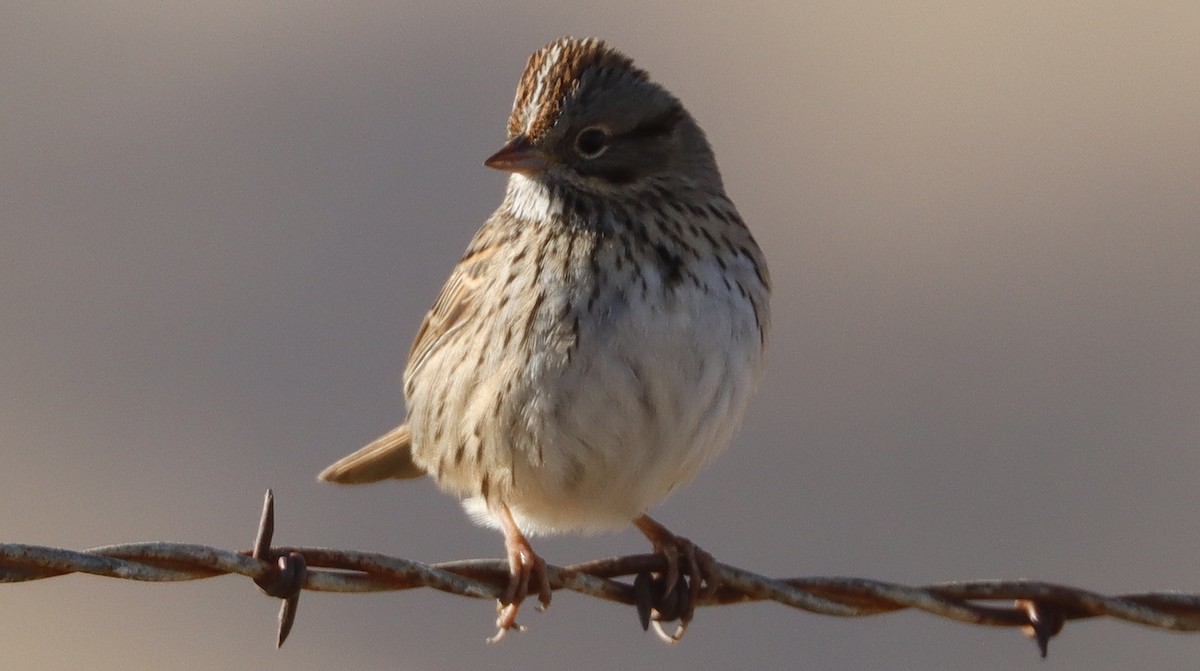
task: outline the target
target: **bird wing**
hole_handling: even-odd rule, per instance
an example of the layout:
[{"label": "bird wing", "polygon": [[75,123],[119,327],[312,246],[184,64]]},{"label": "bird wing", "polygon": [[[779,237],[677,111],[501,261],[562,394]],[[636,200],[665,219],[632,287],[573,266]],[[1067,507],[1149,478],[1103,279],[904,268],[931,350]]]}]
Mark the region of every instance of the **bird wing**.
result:
[{"label": "bird wing", "polygon": [[[425,317],[412,345],[404,378],[406,389],[431,355],[478,313],[480,301],[478,271],[481,263],[495,252],[496,246],[483,245],[470,251],[456,267],[430,310]],[[340,484],[357,484],[374,482],[390,478],[405,479],[419,477],[425,474],[425,470],[413,462],[411,430],[407,424],[402,424],[353,453],[340,459],[319,474],[319,479]]]},{"label": "bird wing", "polygon": [[[480,278],[482,267],[498,249],[497,245],[485,244],[478,247],[474,245],[457,265],[439,294],[434,304],[425,317],[414,339],[410,352],[404,378],[406,394],[413,377],[418,373],[430,356],[444,344],[461,328],[475,319],[479,311],[482,300],[480,289],[482,282]],[[481,242],[482,232],[475,242]]]}]

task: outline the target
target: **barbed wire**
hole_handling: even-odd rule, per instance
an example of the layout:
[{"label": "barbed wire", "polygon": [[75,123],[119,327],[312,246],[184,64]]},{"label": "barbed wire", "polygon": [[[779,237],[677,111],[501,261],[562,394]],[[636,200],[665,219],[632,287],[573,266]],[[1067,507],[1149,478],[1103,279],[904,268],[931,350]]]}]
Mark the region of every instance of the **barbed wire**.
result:
[{"label": "barbed wire", "polygon": [[[497,559],[462,560],[431,565],[377,553],[314,547],[273,547],[274,505],[272,492],[268,489],[253,550],[235,552],[198,544],[155,542],[118,544],[78,551],[35,545],[0,543],[0,583],[22,582],[79,573],[150,582],[188,581],[232,574],[250,577],[265,594],[282,599],[276,644],[281,646],[292,628],[302,590],[349,593],[394,591],[425,587],[472,598],[495,599],[502,597],[509,578],[508,561]],[[1046,657],[1049,639],[1060,632],[1067,621],[1104,616],[1156,628],[1184,632],[1200,632],[1200,593],[1154,592],[1109,596],[1068,586],[1032,580],[989,580],[950,582],[918,587],[856,577],[806,577],[774,579],[726,564],[714,563],[716,587],[700,596],[697,607],[769,600],[804,611],[830,616],[857,617],[914,609],[962,623],[1017,628],[1036,641],[1042,657]],[[597,560],[565,567],[546,565],[550,586],[640,608],[639,613],[648,608],[636,581],[632,584],[615,578],[665,572],[666,563],[661,555],[643,554]]]}]

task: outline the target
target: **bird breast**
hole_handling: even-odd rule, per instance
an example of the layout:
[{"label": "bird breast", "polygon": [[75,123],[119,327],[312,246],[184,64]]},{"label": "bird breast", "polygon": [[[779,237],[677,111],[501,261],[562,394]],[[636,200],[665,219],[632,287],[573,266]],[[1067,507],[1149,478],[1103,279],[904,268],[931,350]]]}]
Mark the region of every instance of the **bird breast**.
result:
[{"label": "bird breast", "polygon": [[494,266],[478,273],[483,337],[471,339],[472,326],[465,327],[454,354],[432,353],[420,375],[441,379],[441,401],[409,398],[415,460],[433,473],[442,487],[477,499],[473,507],[482,510],[490,498],[505,502],[526,534],[601,530],[622,526],[695,476],[699,468],[726,448],[735,433],[762,368],[767,288],[752,256],[700,240],[681,245],[652,220],[642,220],[639,234],[603,232],[596,227],[562,225],[562,221],[526,221],[481,233],[496,247],[485,262]]}]

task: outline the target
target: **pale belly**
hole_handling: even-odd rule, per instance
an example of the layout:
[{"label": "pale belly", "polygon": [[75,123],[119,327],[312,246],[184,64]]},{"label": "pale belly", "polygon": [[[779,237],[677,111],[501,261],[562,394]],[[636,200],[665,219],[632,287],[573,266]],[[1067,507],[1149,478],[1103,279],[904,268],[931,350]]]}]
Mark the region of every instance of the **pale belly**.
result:
[{"label": "pale belly", "polygon": [[513,463],[515,486],[505,500],[522,529],[529,533],[603,530],[623,526],[696,476],[697,472],[730,444],[759,377],[763,349],[753,309],[740,295],[684,292],[665,304],[632,304],[614,313],[612,322],[581,330],[579,346],[567,364],[541,377],[522,411],[536,455]]}]

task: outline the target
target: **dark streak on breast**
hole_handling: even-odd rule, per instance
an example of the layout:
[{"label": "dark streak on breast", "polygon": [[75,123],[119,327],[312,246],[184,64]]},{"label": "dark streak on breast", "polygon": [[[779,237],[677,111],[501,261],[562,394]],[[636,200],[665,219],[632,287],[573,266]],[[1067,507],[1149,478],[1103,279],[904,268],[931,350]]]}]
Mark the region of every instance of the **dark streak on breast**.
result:
[{"label": "dark streak on breast", "polygon": [[653,247],[658,259],[659,269],[662,275],[662,281],[666,287],[672,289],[678,286],[683,281],[683,261],[680,256],[669,250],[662,242],[656,242]]}]

